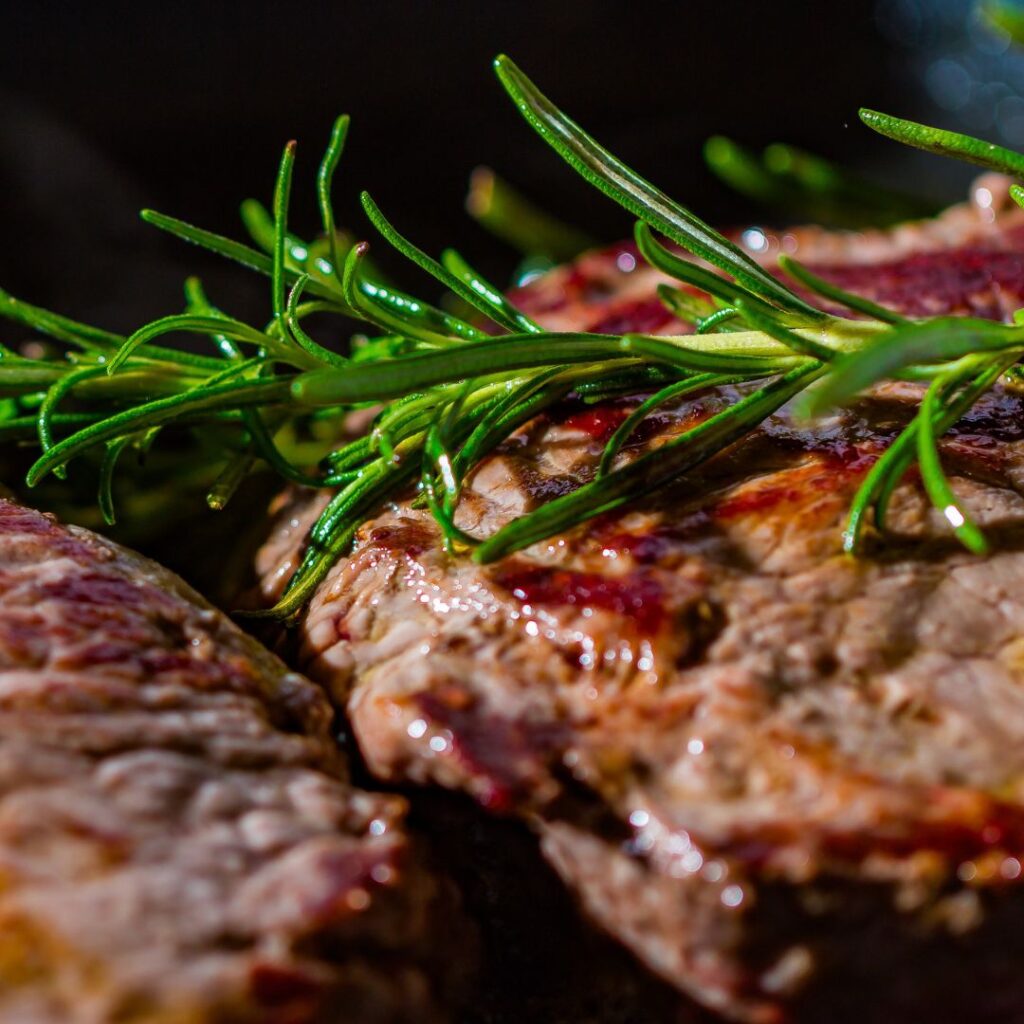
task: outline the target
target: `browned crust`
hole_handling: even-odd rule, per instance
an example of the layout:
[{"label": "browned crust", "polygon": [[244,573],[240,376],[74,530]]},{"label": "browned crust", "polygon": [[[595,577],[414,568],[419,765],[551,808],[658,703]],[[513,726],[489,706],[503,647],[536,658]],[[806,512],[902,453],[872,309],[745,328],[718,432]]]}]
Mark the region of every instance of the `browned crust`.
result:
[{"label": "browned crust", "polygon": [[[0,1018],[30,1022],[314,1021],[338,1012],[360,1022],[445,1020],[450,982],[473,961],[463,923],[446,886],[426,871],[404,831],[405,801],[352,789],[332,733],[333,713],[319,690],[283,665],[167,571],[100,538],[0,500]],[[444,964],[447,942],[461,942],[460,959]]]}]

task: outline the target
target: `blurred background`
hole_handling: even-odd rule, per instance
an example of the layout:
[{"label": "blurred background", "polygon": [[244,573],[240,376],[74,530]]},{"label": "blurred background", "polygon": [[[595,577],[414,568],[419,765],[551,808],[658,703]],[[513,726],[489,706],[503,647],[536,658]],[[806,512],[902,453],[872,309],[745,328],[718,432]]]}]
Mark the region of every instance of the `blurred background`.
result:
[{"label": "blurred background", "polygon": [[202,273],[215,300],[234,313],[261,312],[266,293],[259,281],[139,224],[136,210],[145,205],[239,237],[238,202],[250,194],[268,202],[281,147],[291,137],[300,141],[292,224],[301,235],[316,231],[313,175],[335,113],[351,112],[354,126],[338,180],[339,215],[359,235],[372,234],[357,206],[358,189],[368,188],[397,225],[429,251],[453,243],[500,281],[507,281],[517,256],[463,213],[467,178],[476,164],[489,164],[537,203],[600,239],[612,240],[629,232],[630,218],[588,188],[533,136],[508,102],[489,68],[498,51],[510,53],[550,96],[610,148],[711,221],[733,224],[785,218],[733,193],[707,169],[701,155],[703,141],[717,132],[757,148],[780,139],[822,154],[872,178],[939,201],[961,196],[971,169],[909,152],[872,134],[857,122],[857,106],[866,105],[1024,146],[1024,58],[981,25],[969,0],[870,0],[838,4],[705,2],[646,3],[437,0],[433,2],[201,3],[0,2],[0,285],[29,300],[120,330],[180,308],[180,279],[191,269]]}]

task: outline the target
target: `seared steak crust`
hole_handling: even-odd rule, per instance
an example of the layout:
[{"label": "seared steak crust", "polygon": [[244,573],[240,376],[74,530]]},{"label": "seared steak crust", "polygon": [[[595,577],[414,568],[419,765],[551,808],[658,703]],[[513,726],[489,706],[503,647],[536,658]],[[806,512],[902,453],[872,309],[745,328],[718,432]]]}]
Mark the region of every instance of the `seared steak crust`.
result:
[{"label": "seared steak crust", "polygon": [[[1021,496],[1024,408],[1018,395],[1000,390],[976,408],[942,443],[953,486],[997,546],[987,559],[960,551],[912,473],[893,496],[887,542],[859,561],[841,554],[841,524],[853,490],[920,397],[910,386],[887,386],[852,408],[811,426],[782,415],[672,489],[486,568],[444,553],[430,515],[402,502],[371,520],[319,590],[300,625],[301,660],[347,710],[366,761],[379,776],[464,789],[493,811],[524,813],[539,829],[544,849],[591,915],[660,974],[706,1005],[738,1020],[1024,1020],[1024,955],[1010,935],[1024,908],[1024,500]],[[797,253],[822,274],[903,309],[1004,315],[1024,297],[1024,232],[1020,216],[979,201],[926,225],[861,240],[794,232]],[[603,442],[635,404],[621,401],[597,409],[572,404],[529,425],[477,469],[462,506],[461,526],[479,536],[592,476]],[[591,329],[611,316],[647,318],[619,329],[674,330],[668,318],[652,323],[654,273],[630,267],[625,246],[587,257],[518,297],[524,308],[552,325]],[[260,562],[268,598],[280,592],[323,497],[292,497]],[[715,411],[733,396],[711,392],[661,412],[623,457],[648,450]]]},{"label": "seared steak crust", "polygon": [[434,963],[447,930],[458,931],[457,915],[442,887],[418,862],[403,831],[404,801],[352,789],[331,733],[332,713],[317,687],[291,672],[166,571],[85,531],[60,526],[49,517],[0,500],[0,1019],[14,1022],[174,1022],[431,1021],[443,1018],[444,972]]}]

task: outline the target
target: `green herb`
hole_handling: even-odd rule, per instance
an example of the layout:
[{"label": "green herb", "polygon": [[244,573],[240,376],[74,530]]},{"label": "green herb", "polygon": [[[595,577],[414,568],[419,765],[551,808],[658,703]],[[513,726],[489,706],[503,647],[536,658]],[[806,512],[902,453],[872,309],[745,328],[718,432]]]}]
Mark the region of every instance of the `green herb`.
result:
[{"label": "green herb", "polygon": [[978,10],[982,20],[990,27],[1016,43],[1024,43],[1024,9],[1019,4],[1007,2],[1003,0],[990,0],[979,5]]},{"label": "green herb", "polygon": [[933,215],[939,207],[919,197],[876,186],[821,158],[792,146],[776,143],[756,154],[723,136],[713,136],[704,145],[704,161],[718,177],[737,191],[772,209],[801,220],[845,227],[880,226]]},{"label": "green herb", "polygon": [[861,120],[869,127],[883,135],[905,144],[937,155],[948,156],[1019,178],[1024,178],[1024,155],[989,142],[963,134],[931,127],[868,109],[862,109],[859,113]]},{"label": "green herb", "polygon": [[[283,152],[270,209],[250,199],[241,214],[256,248],[149,210],[145,221],[269,277],[269,319],[249,325],[216,308],[195,279],[187,281],[185,310],[144,325],[127,338],[86,326],[0,294],[0,314],[55,340],[62,348],[37,360],[0,347],[0,437],[36,442],[41,453],[27,476],[31,487],[85,454],[99,458],[99,508],[108,523],[114,520],[112,481],[116,464],[131,449],[148,450],[170,430],[190,440],[180,452],[180,480],[203,477],[211,507],[223,509],[253,466],[265,463],[287,480],[336,492],[311,531],[305,557],[272,615],[294,617],[381,502],[405,495],[432,511],[451,556],[490,562],[661,488],[740,440],[788,402],[811,416],[891,377],[928,384],[917,416],[868,472],[853,502],[845,546],[856,551],[872,513],[881,530],[891,492],[916,458],[927,492],[969,550],[984,551],[984,539],[950,489],[939,459],[938,439],[1024,355],[1024,327],[945,317],[916,322],[830,284],[791,259],[779,262],[800,293],[606,150],[549,101],[509,58],[497,58],[497,76],[528,123],[580,175],[634,216],[640,256],[679,284],[659,287],[661,300],[696,332],[678,337],[546,331],[453,250],[435,259],[404,237],[366,193],[362,207],[378,234],[439,286],[458,296],[467,320],[387,283],[368,260],[368,246],[337,227],[331,190],[350,122],[336,121],[315,181],[323,238],[307,243],[288,227],[295,145]],[[466,475],[510,434],[572,393],[589,402],[636,395],[637,406],[608,442],[593,481],[484,537],[468,533],[457,520]],[[495,178],[476,179],[476,213],[507,237],[526,224],[538,252],[561,257],[584,240],[534,210]],[[738,385],[733,403],[647,454],[631,457],[629,442],[643,421],[673,399],[725,385]],[[864,121],[903,142],[1018,173],[1024,157],[973,139],[865,111]],[[816,158],[776,147],[760,161],[773,181],[831,190],[877,210],[881,198]],[[366,330],[339,352],[317,341],[307,321],[313,315],[360,322]],[[341,425],[349,412],[377,408],[369,434],[338,444]],[[198,357],[161,342],[185,335],[201,338],[213,352]]]},{"label": "green herb", "polygon": [[467,212],[491,233],[514,247],[525,257],[542,259],[551,264],[564,262],[573,258],[583,251],[596,245],[596,240],[585,233],[560,221],[537,207],[489,168],[479,167],[472,172],[466,203]]}]

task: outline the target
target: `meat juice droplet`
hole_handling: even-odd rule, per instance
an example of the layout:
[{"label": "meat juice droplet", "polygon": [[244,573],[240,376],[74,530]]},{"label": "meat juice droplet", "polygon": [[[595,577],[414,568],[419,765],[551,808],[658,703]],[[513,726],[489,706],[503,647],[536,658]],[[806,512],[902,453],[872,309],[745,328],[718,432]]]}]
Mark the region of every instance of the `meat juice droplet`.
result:
[{"label": "meat juice droplet", "polygon": [[570,415],[562,424],[566,428],[579,431],[599,442],[606,442],[625,420],[629,414],[629,409],[621,406],[601,405]]},{"label": "meat juice droplet", "polygon": [[497,582],[522,602],[531,606],[564,607],[600,609],[622,616],[632,622],[638,632],[648,634],[656,633],[664,621],[665,613],[662,588],[656,581],[640,573],[632,573],[622,577],[607,577],[597,574],[537,566],[504,568],[496,573]]}]

